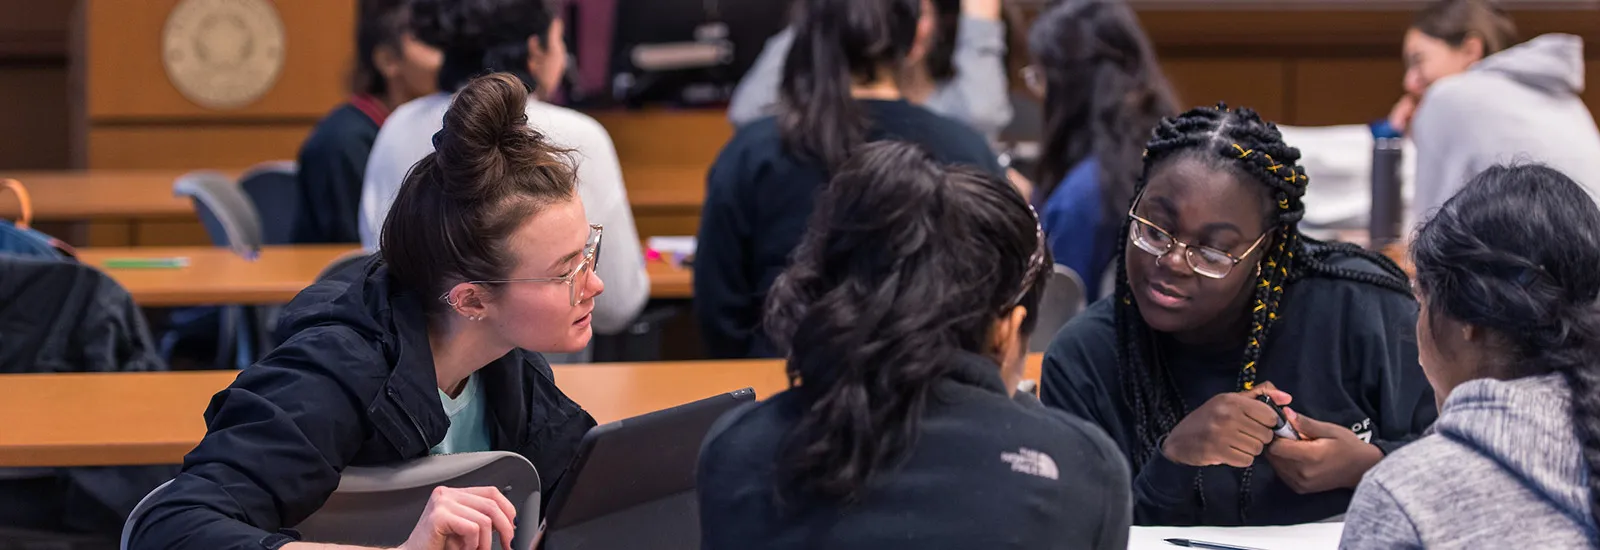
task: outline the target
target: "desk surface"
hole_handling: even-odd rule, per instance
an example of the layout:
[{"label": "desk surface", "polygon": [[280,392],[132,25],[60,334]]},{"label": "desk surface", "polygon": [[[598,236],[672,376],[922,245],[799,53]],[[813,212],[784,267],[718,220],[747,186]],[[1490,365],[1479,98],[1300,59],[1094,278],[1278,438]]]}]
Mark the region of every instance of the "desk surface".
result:
[{"label": "desk surface", "polygon": [[[190,200],[173,195],[173,184],[185,171],[141,170],[95,170],[91,171],[48,171],[0,172],[0,177],[20,180],[31,196],[35,221],[68,222],[107,220],[195,219],[195,215]],[[631,204],[637,215],[679,212],[697,214],[704,197],[705,167],[640,165],[623,166]],[[17,200],[7,193],[0,197],[0,218],[18,219],[20,212]]]},{"label": "desk surface", "polygon": [[[204,436],[203,413],[212,395],[233,381],[237,371],[208,371],[204,372],[0,375],[0,419],[7,427],[0,431],[0,467],[117,465],[176,463]],[[603,424],[744,387],[753,387],[761,399],[788,387],[782,363],[774,360],[602,364],[558,366],[554,368],[559,387]],[[1041,355],[1030,355],[1028,377],[1038,379]]]},{"label": "desk surface", "polygon": [[[190,200],[174,196],[173,185],[184,171],[140,170],[98,170],[94,171],[60,171],[0,172],[0,178],[18,179],[29,192],[35,221],[73,221],[115,219],[193,219],[195,215]],[[0,218],[17,219],[20,214],[18,202],[8,193],[0,199]]]},{"label": "desk surface", "polygon": [[[348,245],[309,245],[284,247],[264,247],[258,259],[252,262],[242,258],[225,248],[211,247],[168,247],[86,248],[79,251],[80,260],[100,268],[127,289],[139,305],[149,307],[170,307],[217,304],[270,304],[285,303],[314,281],[317,275],[334,260],[359,248]],[[190,265],[182,268],[105,268],[109,259],[141,259],[186,257]]]},{"label": "desk surface", "polygon": [[[86,248],[79,251],[80,260],[103,270],[127,289],[139,305],[149,307],[174,307],[219,304],[279,304],[288,302],[303,289],[313,283],[320,272],[336,259],[358,249],[349,245],[303,245],[299,246],[264,247],[256,262],[247,261],[225,248],[209,247],[164,247]],[[659,299],[687,299],[692,297],[692,272],[661,262],[646,262],[652,285],[651,297]],[[176,269],[154,268],[105,268],[106,261],[112,259],[144,259],[186,257],[190,266]]]}]

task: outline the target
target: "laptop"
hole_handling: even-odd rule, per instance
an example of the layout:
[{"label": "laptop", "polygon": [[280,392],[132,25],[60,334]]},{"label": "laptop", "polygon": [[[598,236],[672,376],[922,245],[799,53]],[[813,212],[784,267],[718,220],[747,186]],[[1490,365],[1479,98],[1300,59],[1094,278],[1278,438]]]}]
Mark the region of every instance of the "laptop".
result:
[{"label": "laptop", "polygon": [[607,550],[612,549],[699,550],[700,538],[695,479],[700,445],[712,426],[725,413],[756,398],[754,390],[747,388],[596,427],[586,433],[572,464],[549,500],[541,546],[545,550]]}]

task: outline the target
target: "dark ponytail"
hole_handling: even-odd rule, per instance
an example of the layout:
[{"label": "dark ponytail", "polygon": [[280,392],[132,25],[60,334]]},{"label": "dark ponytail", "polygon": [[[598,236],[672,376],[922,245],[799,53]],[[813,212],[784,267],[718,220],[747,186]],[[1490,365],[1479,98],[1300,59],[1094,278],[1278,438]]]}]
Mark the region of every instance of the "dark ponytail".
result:
[{"label": "dark ponytail", "polygon": [[1066,0],[1054,5],[1036,19],[1029,32],[1029,50],[1046,80],[1044,152],[1036,177],[1039,201],[1047,199],[1072,167],[1092,156],[1098,160],[1103,220],[1112,224],[1127,210],[1142,169],[1141,151],[1158,121],[1177,112],[1173,95],[1156,61],[1155,54],[1129,6],[1116,0]]},{"label": "dark ponytail", "polygon": [[432,299],[463,280],[502,280],[514,266],[514,257],[506,250],[505,241],[522,224],[546,205],[575,197],[575,176],[567,151],[552,145],[542,134],[528,126],[524,109],[528,91],[514,75],[498,73],[473,80],[458,93],[443,118],[443,128],[432,137],[435,150],[415,165],[398,192],[382,227],[380,253],[400,287],[423,295],[430,312],[442,312],[444,303]]},{"label": "dark ponytail", "polygon": [[785,147],[793,154],[820,162],[830,170],[838,168],[855,148],[864,142],[868,124],[865,113],[851,96],[851,84],[872,82],[885,75],[891,78],[910,52],[915,41],[921,5],[919,0],[803,0],[797,12],[795,39],[786,59],[779,94],[779,127]]},{"label": "dark ponytail", "polygon": [[1589,472],[1591,513],[1600,525],[1600,306],[1600,210],[1580,186],[1558,171],[1542,166],[1494,166],[1479,174],[1417,230],[1411,249],[1416,271],[1416,282],[1432,320],[1442,316],[1489,330],[1506,348],[1497,377],[1511,378],[1559,372],[1571,388],[1573,422]]},{"label": "dark ponytail", "polygon": [[412,29],[418,40],[440,49],[444,54],[438,77],[440,91],[454,92],[473,78],[491,72],[502,72],[517,76],[529,90],[537,90],[537,81],[528,70],[528,39],[535,36],[548,48],[548,33],[557,13],[543,0],[411,0]]},{"label": "dark ponytail", "polygon": [[[949,357],[958,352],[986,353],[993,323],[1017,305],[1036,310],[1051,261],[1028,204],[1003,180],[974,170],[940,165],[921,149],[905,143],[883,142],[866,145],[837,175],[820,198],[793,261],[768,294],[766,330],[780,346],[788,349],[787,369],[793,389],[806,404],[806,412],[790,434],[782,467],[796,492],[847,501],[855,499],[876,473],[900,459],[917,438],[918,424],[936,382],[949,371]],[[1023,333],[1032,332],[1032,318],[1024,322]]]}]

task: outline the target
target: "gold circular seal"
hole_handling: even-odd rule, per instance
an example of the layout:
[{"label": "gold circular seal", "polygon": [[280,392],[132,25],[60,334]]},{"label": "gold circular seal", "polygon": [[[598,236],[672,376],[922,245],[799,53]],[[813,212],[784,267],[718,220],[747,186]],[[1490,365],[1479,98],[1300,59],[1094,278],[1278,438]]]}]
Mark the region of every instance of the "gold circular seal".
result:
[{"label": "gold circular seal", "polygon": [[283,67],[285,38],[283,23],[270,0],[181,0],[167,17],[162,36],[162,54],[164,66],[169,79],[182,95],[200,106],[213,109],[230,109],[249,105],[271,89]]}]

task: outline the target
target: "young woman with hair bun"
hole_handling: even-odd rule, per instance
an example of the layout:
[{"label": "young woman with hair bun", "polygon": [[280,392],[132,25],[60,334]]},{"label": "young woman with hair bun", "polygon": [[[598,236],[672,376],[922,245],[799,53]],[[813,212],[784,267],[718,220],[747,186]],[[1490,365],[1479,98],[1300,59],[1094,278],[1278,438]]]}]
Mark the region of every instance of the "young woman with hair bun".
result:
[{"label": "young woman with hair bun", "polygon": [[[386,464],[437,454],[499,450],[520,453],[538,469],[546,493],[561,478],[592,418],[558,389],[542,352],[573,352],[589,343],[595,300],[606,288],[596,274],[603,228],[586,220],[568,153],[526,124],[524,83],[509,74],[494,74],[466,84],[443,117],[443,129],[434,135],[438,151],[423,158],[401,188],[382,230],[382,254],[306,289],[285,308],[278,327],[286,341],[215,396],[206,412],[208,433],[186,458],[183,472],[149,502],[148,514],[132,528],[129,549],[334,548],[296,541],[290,529],[320,508],[338,484],[345,467]],[[494,533],[510,544],[516,511],[496,488],[438,488],[403,549],[485,548]]]}]

